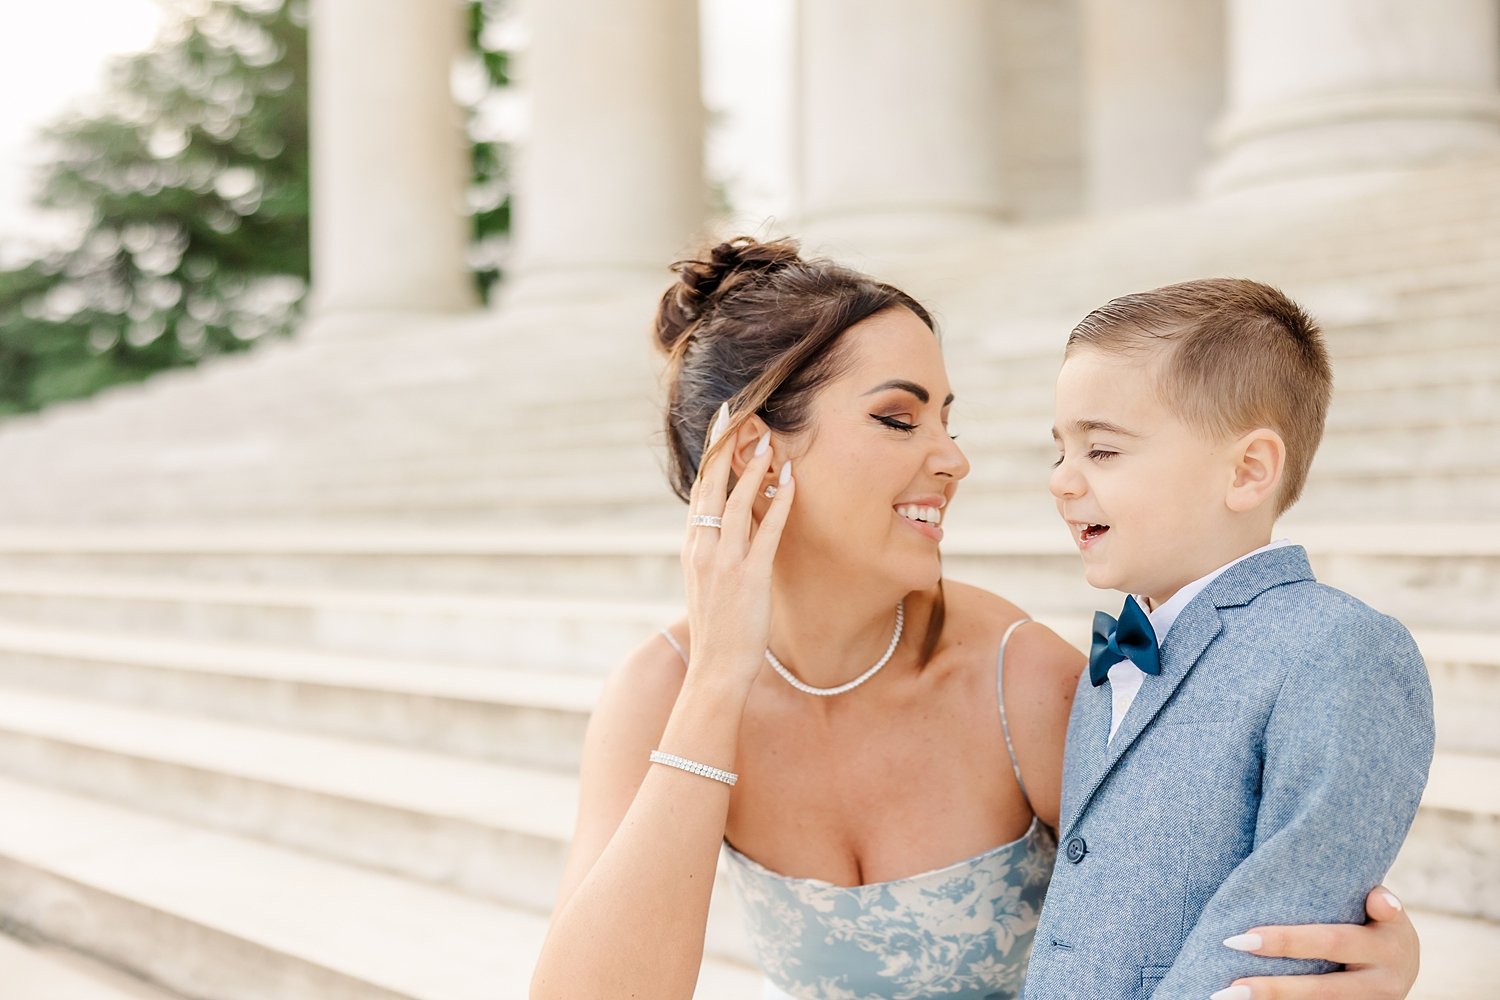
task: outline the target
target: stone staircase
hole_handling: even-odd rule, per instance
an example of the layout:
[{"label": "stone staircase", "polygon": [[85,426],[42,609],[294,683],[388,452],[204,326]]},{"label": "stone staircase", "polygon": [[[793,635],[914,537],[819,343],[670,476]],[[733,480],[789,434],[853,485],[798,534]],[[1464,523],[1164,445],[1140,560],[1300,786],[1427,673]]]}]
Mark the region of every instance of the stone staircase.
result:
[{"label": "stone staircase", "polygon": [[[0,782],[0,927],[93,957],[184,998],[521,998],[571,831],[580,736],[603,673],[642,638],[680,613],[677,505],[662,483],[652,366],[643,349],[650,290],[638,297],[375,330],[362,340],[282,345],[4,426],[0,444]],[[1430,662],[1439,719],[1439,753],[1421,813],[1390,881],[1415,912],[1427,961],[1416,998],[1487,997],[1500,968],[1500,447],[1500,282],[1500,163],[1468,163],[1323,191],[1315,188],[995,234],[901,258],[861,260],[937,306],[958,401],[954,421],[975,468],[947,522],[949,575],[999,590],[1080,643],[1097,596],[1083,584],[1047,497],[1051,382],[1070,323],[1113,294],[1204,273],[1250,274],[1280,283],[1318,312],[1329,332],[1339,385],[1311,487],[1282,532],[1307,545],[1320,576],[1408,622]],[[727,892],[718,894],[700,997],[750,1000],[759,991]]]}]

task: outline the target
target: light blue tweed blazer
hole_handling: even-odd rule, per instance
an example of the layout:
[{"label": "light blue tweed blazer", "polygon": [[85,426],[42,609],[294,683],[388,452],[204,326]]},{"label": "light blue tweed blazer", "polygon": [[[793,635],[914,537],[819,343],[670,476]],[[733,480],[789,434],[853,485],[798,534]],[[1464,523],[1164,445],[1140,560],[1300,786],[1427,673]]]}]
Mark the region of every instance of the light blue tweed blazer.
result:
[{"label": "light blue tweed blazer", "polygon": [[1424,662],[1405,627],[1340,591],[1316,583],[1303,548],[1290,545],[1253,556],[1229,568],[1184,608],[1161,644],[1162,673],[1145,680],[1112,742],[1109,686],[1092,687],[1085,670],[1071,715],[1065,755],[1058,857],[1036,936],[1024,993],[1025,1000],[1202,1000],[1240,976],[1328,971],[1327,964],[1246,955],[1221,943],[1257,924],[1360,921],[1365,894],[1384,877],[1410,827],[1429,773],[1434,741],[1431,692]]}]

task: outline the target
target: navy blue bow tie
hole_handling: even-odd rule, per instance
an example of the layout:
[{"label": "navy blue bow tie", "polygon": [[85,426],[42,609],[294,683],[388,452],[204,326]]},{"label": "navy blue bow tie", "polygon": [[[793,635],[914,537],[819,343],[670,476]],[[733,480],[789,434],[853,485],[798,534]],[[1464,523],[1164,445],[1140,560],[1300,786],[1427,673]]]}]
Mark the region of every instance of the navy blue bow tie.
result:
[{"label": "navy blue bow tie", "polygon": [[1132,595],[1126,597],[1119,621],[1104,612],[1095,612],[1092,647],[1089,660],[1089,673],[1092,684],[1096,687],[1104,683],[1112,666],[1124,660],[1129,660],[1145,673],[1156,675],[1161,671],[1157,636],[1146,614]]}]

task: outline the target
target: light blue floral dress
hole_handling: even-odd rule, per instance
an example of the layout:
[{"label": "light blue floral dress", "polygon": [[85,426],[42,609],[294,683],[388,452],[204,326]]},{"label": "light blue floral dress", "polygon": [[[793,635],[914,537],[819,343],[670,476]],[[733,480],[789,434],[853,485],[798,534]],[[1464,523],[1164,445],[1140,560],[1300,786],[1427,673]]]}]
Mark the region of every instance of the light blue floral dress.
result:
[{"label": "light blue floral dress", "polygon": [[[787,877],[769,870],[725,844],[725,853],[758,961],[767,979],[766,1000],[1012,1000],[1020,995],[1032,941],[1056,852],[1056,835],[1035,817],[1021,838],[942,868],[899,880],[846,887],[820,880]],[[997,660],[997,686],[1000,690],[1000,722],[1017,780],[1021,779],[1005,716],[1002,681],[1005,646],[1019,621],[1005,633]]]}]

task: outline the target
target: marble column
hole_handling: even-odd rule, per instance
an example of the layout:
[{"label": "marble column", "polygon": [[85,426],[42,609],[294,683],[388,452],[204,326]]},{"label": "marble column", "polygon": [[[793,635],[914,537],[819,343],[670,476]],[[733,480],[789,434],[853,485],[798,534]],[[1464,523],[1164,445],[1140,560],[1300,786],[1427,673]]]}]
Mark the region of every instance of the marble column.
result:
[{"label": "marble column", "polygon": [[946,0],[939,4],[914,4],[904,0],[801,0],[796,20],[798,198],[802,225],[835,238],[908,240],[961,234],[993,225],[1005,209],[993,95],[997,91],[985,0]]},{"label": "marble column", "polygon": [[465,257],[471,236],[465,203],[470,153],[461,113],[449,89],[453,65],[464,46],[464,5],[456,0],[313,0],[310,28],[310,130],[313,320],[371,312],[448,312],[472,308],[478,299]]},{"label": "marble column", "polygon": [[527,132],[518,151],[514,215],[516,258],[509,294],[517,297],[572,299],[645,278],[665,286],[668,263],[693,247],[702,234],[708,204],[703,152],[705,117],[700,90],[699,21],[696,0],[527,0],[520,9],[529,40],[518,58],[517,76],[529,104]]},{"label": "marble column", "polygon": [[1085,135],[1085,190],[1089,209],[1102,213],[1190,197],[1208,161],[1208,134],[1223,111],[1225,60],[1223,0],[1086,0],[1084,9]]},{"label": "marble column", "polygon": [[1500,4],[1486,0],[1228,0],[1229,64],[1227,111],[1217,133],[1217,155],[1207,178],[1210,189],[1233,189],[1278,180],[1364,169],[1395,168],[1500,149]]}]

